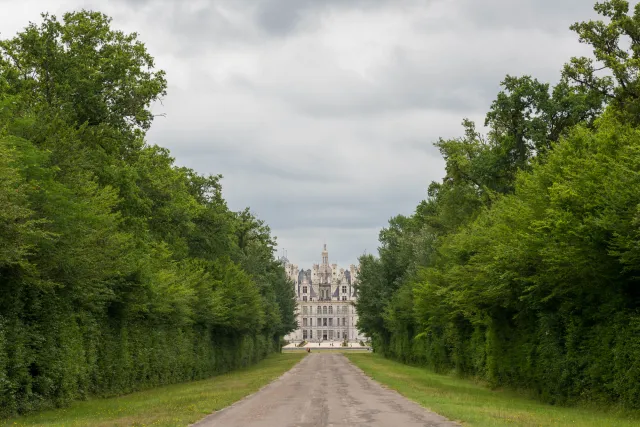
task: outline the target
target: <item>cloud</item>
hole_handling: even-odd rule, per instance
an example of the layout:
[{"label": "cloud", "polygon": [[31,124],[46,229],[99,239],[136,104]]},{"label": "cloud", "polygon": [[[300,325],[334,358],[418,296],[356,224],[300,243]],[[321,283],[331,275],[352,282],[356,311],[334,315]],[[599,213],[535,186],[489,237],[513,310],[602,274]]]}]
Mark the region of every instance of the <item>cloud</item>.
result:
[{"label": "cloud", "polygon": [[359,9],[366,8],[369,10],[376,8],[389,2],[382,0],[353,0],[346,2],[343,0],[327,0],[323,1],[309,0],[267,0],[259,3],[255,16],[257,24],[268,33],[278,36],[283,36],[288,35],[299,29],[301,23],[306,21],[308,24],[313,23],[317,25],[319,18],[323,16],[329,11],[337,8],[341,10],[348,9]]},{"label": "cloud", "polygon": [[375,252],[379,230],[396,214],[410,214],[425,194],[429,182],[443,177],[443,161],[432,144],[439,137],[461,136],[461,120],[467,116],[480,124],[505,75],[529,74],[544,81],[557,81],[562,64],[572,57],[590,52],[568,28],[571,23],[593,17],[592,2],[580,0],[370,0],[260,0],[181,1],[177,0],[64,0],[53,3],[42,0],[0,1],[2,37],[7,37],[38,18],[43,10],[58,14],[83,7],[100,10],[113,17],[113,26],[126,32],[137,32],[155,58],[158,67],[166,70],[169,83],[168,96],[153,109],[167,115],[157,119],[148,135],[149,142],[169,147],[178,164],[191,167],[202,173],[223,174],[224,194],[233,210],[249,206],[269,224],[291,261],[307,267],[318,261],[323,242],[328,244],[331,260],[343,265],[354,263],[364,250]]}]

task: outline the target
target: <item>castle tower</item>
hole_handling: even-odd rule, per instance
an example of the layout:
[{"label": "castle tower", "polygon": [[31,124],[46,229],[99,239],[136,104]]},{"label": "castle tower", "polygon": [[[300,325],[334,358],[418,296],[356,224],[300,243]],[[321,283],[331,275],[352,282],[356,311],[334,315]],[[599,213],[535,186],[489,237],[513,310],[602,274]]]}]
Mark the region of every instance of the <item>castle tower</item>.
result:
[{"label": "castle tower", "polygon": [[321,254],[322,258],[322,263],[319,269],[319,282],[320,300],[331,300],[331,268],[328,261],[328,253],[327,248],[325,243]]}]

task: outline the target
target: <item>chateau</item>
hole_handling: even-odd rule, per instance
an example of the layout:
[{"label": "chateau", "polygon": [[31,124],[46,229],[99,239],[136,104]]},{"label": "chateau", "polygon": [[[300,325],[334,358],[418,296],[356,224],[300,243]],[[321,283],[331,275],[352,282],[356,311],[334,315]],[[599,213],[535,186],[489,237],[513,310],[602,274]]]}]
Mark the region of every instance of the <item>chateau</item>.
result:
[{"label": "chateau", "polygon": [[284,337],[288,342],[299,342],[305,340],[309,342],[336,341],[362,341],[366,337],[357,330],[356,325],[358,318],[354,304],[357,299],[357,293],[355,287],[359,270],[356,266],[350,265],[348,270],[341,268],[336,264],[329,264],[328,252],[325,244],[322,253],[322,263],[313,265],[312,269],[304,270],[299,270],[297,265],[291,263],[284,257],[280,258],[288,275],[294,284],[297,301],[296,313],[299,329]]}]

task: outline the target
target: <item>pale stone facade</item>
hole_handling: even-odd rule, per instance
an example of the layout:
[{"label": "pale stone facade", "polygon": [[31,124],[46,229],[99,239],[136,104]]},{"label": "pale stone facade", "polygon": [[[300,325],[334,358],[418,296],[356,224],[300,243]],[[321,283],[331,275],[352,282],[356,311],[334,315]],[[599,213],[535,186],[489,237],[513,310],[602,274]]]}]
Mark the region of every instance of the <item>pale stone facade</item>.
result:
[{"label": "pale stone facade", "polygon": [[348,270],[338,268],[337,264],[329,264],[328,251],[324,244],[321,264],[314,264],[310,270],[299,270],[297,265],[291,263],[285,258],[281,259],[288,275],[294,284],[297,301],[297,309],[296,313],[299,328],[284,338],[290,342],[299,342],[305,340],[311,342],[334,341],[357,341],[364,340],[365,336],[357,330],[356,326],[358,318],[354,303],[357,299],[356,286],[359,268],[351,264]]}]

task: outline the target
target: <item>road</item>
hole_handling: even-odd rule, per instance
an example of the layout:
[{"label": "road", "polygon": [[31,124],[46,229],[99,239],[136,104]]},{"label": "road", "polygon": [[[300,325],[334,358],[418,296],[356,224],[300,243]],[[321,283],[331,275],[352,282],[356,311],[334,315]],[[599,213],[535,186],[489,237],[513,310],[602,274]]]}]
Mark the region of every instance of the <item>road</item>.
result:
[{"label": "road", "polygon": [[399,427],[442,427],[459,426],[442,417],[425,409],[394,391],[384,388],[366,376],[361,370],[350,363],[346,357],[338,353],[319,353],[312,353],[306,357],[290,371],[258,392],[228,407],[209,416],[194,426],[201,427],[325,427],[359,426],[376,427],[388,426]]}]

